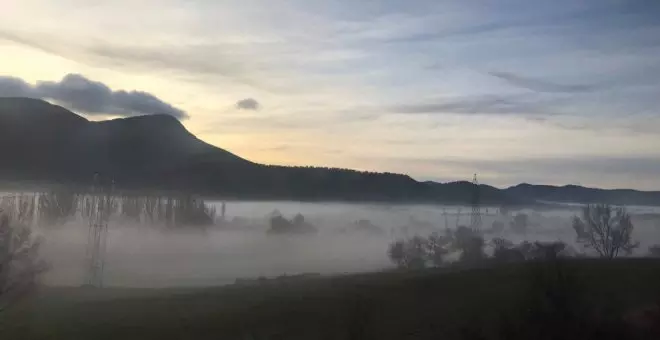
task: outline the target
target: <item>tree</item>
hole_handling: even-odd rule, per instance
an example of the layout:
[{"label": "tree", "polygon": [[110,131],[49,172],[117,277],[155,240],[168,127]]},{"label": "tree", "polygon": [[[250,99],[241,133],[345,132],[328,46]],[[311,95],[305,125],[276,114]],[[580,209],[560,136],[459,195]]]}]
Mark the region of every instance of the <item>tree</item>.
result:
[{"label": "tree", "polygon": [[515,216],[513,220],[510,224],[512,230],[517,233],[524,233],[526,232],[529,219],[527,214],[521,213],[520,213]]},{"label": "tree", "polygon": [[452,243],[452,248],[455,250],[462,250],[469,246],[470,239],[475,236],[475,232],[472,229],[465,226],[459,226],[453,234]]},{"label": "tree", "polygon": [[444,262],[445,256],[450,251],[446,248],[452,241],[450,237],[440,235],[434,231],[428,238],[426,242],[426,250],[428,259],[436,266],[441,266]]},{"label": "tree", "polygon": [[398,267],[405,267],[405,241],[401,240],[397,240],[391,244],[388,249],[388,255],[391,261]]},{"label": "tree", "polygon": [[464,226],[460,226],[454,231],[452,249],[461,251],[460,260],[464,262],[477,262],[483,260],[486,256],[483,250],[484,244],[484,240],[482,236],[470,228]]},{"label": "tree", "polygon": [[624,208],[615,208],[609,205],[599,204],[595,205],[588,205],[583,208],[582,214],[582,218],[575,216],[573,220],[573,227],[577,235],[577,241],[589,248],[593,248],[601,257],[611,259],[617,257],[621,251],[627,254],[631,254],[633,250],[639,246],[639,242],[634,242],[632,239],[633,226],[630,216]]},{"label": "tree", "polygon": [[400,240],[396,241],[389,246],[388,254],[392,262],[394,262],[399,268],[416,269],[420,269],[426,267],[427,257],[427,240],[418,236],[416,236],[408,240]]},{"label": "tree", "polygon": [[491,241],[494,247],[493,256],[493,260],[500,262],[521,262],[525,260],[524,256],[520,249],[514,245],[511,241],[501,238],[495,238]]},{"label": "tree", "polygon": [[39,251],[41,243],[41,239],[33,236],[30,228],[23,225],[17,225],[11,226],[9,217],[5,215],[0,215],[0,297],[3,303],[10,302],[19,295],[29,290],[34,286],[38,275],[48,268],[45,262],[39,259]]},{"label": "tree", "polygon": [[426,265],[426,257],[427,259],[426,246],[427,240],[419,236],[416,236],[408,241],[406,249],[406,267],[416,269],[424,268]]},{"label": "tree", "polygon": [[460,256],[460,260],[464,262],[471,263],[477,263],[485,259],[486,255],[483,250],[484,246],[484,239],[479,235],[472,235],[464,245],[464,247]]},{"label": "tree", "polygon": [[649,256],[657,258],[660,258],[660,245],[649,246]]},{"label": "tree", "polygon": [[543,242],[535,241],[533,249],[533,258],[537,260],[553,261],[560,257],[562,253],[566,248],[566,244],[560,241],[550,242]]},{"label": "tree", "polygon": [[67,218],[75,215],[77,211],[79,203],[79,197],[72,190],[61,189],[42,194],[39,198],[39,214],[41,219],[48,224],[61,224],[65,222]]},{"label": "tree", "polygon": [[491,228],[491,232],[499,233],[503,231],[505,227],[505,224],[501,221],[494,221],[492,224]]}]

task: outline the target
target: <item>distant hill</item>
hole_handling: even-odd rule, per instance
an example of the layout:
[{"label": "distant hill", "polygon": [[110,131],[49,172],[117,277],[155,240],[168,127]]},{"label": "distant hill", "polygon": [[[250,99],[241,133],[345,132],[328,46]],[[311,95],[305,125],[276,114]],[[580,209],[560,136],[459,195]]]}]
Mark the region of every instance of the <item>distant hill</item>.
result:
[{"label": "distant hill", "polygon": [[[220,148],[207,144],[188,132],[178,120],[168,115],[141,116],[98,122],[92,122],[63,108],[40,100],[23,98],[0,98],[0,144],[2,148],[0,167],[0,181],[52,182],[89,185],[95,173],[114,180],[117,186],[125,188],[187,191],[233,198],[258,199],[436,202],[463,204],[471,202],[474,186],[469,182],[438,183],[434,182],[419,182],[406,175],[368,172],[331,168],[270,166],[251,162]],[[480,185],[480,199],[483,204],[506,204],[529,203],[539,199],[558,202],[577,201],[589,202],[603,200],[611,203],[642,204],[660,204],[660,193],[639,192],[630,190],[612,191],[574,187],[555,187],[524,185],[503,189]]]},{"label": "distant hill", "polygon": [[573,185],[560,186],[540,185],[533,185],[524,183],[508,188],[504,190],[507,194],[522,200],[530,200],[550,202],[583,203],[606,203],[618,205],[660,205],[660,191],[640,191],[628,189],[614,189],[610,190],[584,187]]}]

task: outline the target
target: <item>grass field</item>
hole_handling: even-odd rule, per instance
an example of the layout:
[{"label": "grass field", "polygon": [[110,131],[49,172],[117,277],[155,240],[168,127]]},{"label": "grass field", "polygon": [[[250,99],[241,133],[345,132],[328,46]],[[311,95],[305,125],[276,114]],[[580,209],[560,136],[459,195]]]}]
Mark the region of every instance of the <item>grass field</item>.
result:
[{"label": "grass field", "polygon": [[[293,281],[199,289],[129,289],[41,288],[35,295],[0,313],[0,339],[440,339],[465,338],[465,329],[471,329],[470,333],[495,334],[502,320],[519,316],[529,298],[532,279],[539,265],[516,264],[472,269],[443,269],[414,272],[392,272],[334,277],[309,278]],[[578,280],[586,300],[621,311],[660,300],[660,261],[636,259],[611,261],[575,260],[565,264]]]}]

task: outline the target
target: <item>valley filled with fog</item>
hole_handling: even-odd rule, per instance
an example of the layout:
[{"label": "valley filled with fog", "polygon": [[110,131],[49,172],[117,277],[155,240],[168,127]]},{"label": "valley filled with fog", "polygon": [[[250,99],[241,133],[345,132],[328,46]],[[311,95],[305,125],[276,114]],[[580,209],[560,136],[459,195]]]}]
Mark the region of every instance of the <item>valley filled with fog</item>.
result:
[{"label": "valley filled with fog", "polygon": [[[275,202],[229,202],[225,203],[225,217],[221,217],[223,202],[210,202],[217,210],[216,224],[203,229],[185,228],[174,230],[114,217],[109,221],[104,273],[104,286],[145,287],[207,286],[230,284],[238,280],[301,274],[335,274],[377,271],[394,267],[387,256],[388,245],[394,240],[415,235],[427,235],[434,231],[441,233],[448,227],[454,229],[458,225],[470,225],[471,206],[463,206],[321,203]],[[571,226],[571,218],[580,213],[578,204],[539,210],[526,209],[509,211],[507,216],[500,215],[498,207],[481,207],[482,225],[486,242],[495,237],[505,238],[515,243],[525,240],[536,241],[563,241],[576,251],[583,251],[575,242],[575,232]],[[50,285],[79,286],[84,283],[88,229],[88,221],[78,216],[60,225],[35,227],[35,232],[44,238],[42,256],[51,266],[42,279]],[[660,243],[660,208],[648,207],[628,207],[635,225],[633,238],[641,242],[640,253],[645,252],[648,246]],[[316,233],[288,235],[272,235],[267,232],[270,227],[270,218],[277,214],[292,220],[296,214],[302,214],[305,222],[315,227]],[[512,216],[521,212],[529,215],[529,226],[524,234],[513,233],[508,225]],[[502,232],[488,232],[495,221],[500,221],[506,226]]]}]

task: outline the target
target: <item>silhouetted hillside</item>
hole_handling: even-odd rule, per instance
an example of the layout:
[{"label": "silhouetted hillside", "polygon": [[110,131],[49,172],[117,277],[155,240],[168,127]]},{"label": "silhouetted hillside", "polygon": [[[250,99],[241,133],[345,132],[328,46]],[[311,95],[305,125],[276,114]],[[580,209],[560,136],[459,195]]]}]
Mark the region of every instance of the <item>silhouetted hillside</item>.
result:
[{"label": "silhouetted hillside", "polygon": [[[364,172],[333,168],[272,166],[253,163],[224,150],[203,142],[188,132],[178,120],[168,115],[142,116],[98,122],[91,122],[61,107],[39,100],[23,98],[0,98],[0,142],[3,152],[0,168],[0,180],[63,182],[89,186],[95,173],[115,180],[117,186],[126,188],[193,191],[204,194],[238,198],[262,199],[341,200],[470,203],[474,188],[471,182],[438,183],[434,182],[418,182],[406,175],[387,173]],[[602,200],[612,203],[639,204],[660,204],[660,193],[646,193],[629,190],[609,191],[576,187],[555,187],[522,185],[503,190],[481,184],[480,189],[481,202],[485,204],[516,203],[532,203],[536,200],[593,202]]]},{"label": "silhouetted hillside", "polygon": [[207,159],[219,164],[227,163],[244,164],[248,162],[230,153],[212,146],[194,137],[173,117],[164,115],[144,116],[98,122],[91,122],[67,110],[40,100],[21,98],[0,98],[0,143],[3,147],[3,161],[0,167],[0,175],[7,179],[71,181],[76,182],[89,181],[97,171],[120,182],[131,182],[146,176],[158,175],[164,171],[175,169],[197,159]]},{"label": "silhouetted hillside", "polygon": [[660,205],[660,192],[651,192],[639,191],[628,189],[615,189],[611,190],[591,188],[573,185],[560,186],[540,185],[533,185],[524,183],[506,189],[505,192],[511,196],[518,197],[524,200],[531,200],[555,202],[594,203],[606,203],[620,205]]}]

